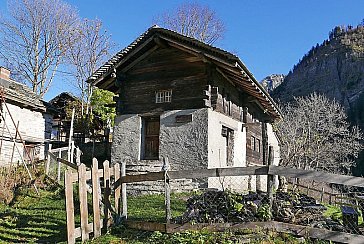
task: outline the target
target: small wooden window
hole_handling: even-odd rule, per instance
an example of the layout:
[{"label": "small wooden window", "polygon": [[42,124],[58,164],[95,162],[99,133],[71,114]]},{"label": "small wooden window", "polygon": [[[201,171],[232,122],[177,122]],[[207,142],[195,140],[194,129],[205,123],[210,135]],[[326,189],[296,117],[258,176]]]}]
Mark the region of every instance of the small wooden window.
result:
[{"label": "small wooden window", "polygon": [[253,136],[251,136],[251,150],[255,151],[255,142],[256,138]]},{"label": "small wooden window", "polygon": [[156,103],[167,103],[171,102],[172,98],[172,90],[160,90],[162,91],[157,91],[156,94]]},{"label": "small wooden window", "polygon": [[160,121],[159,117],[150,117],[144,119],[144,155],[143,159],[159,159],[159,139],[160,125]]}]

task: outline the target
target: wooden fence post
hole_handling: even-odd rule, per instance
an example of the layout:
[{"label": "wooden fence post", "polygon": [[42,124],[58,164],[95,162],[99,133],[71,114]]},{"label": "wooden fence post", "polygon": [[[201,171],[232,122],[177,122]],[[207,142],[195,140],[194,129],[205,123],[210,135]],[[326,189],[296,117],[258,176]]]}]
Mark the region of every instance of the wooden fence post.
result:
[{"label": "wooden fence post", "polygon": [[[125,219],[127,219],[127,192],[126,183],[122,183],[121,185],[121,189],[122,205],[122,217]],[[126,163],[124,162],[122,162],[121,167],[121,174],[122,176],[126,176]]]},{"label": "wooden fence post", "polygon": [[[274,175],[268,174],[267,181],[267,188],[269,204],[270,209],[272,209],[273,202],[273,198],[274,182]],[[269,146],[268,153],[268,166],[274,165],[273,164],[274,155],[273,146]]]},{"label": "wooden fence post", "polygon": [[51,157],[50,155],[52,147],[52,144],[49,143],[47,154],[47,160],[46,171],[46,175],[49,175],[50,159]]},{"label": "wooden fence post", "polygon": [[85,241],[89,239],[89,232],[87,227],[88,225],[88,212],[87,197],[86,170],[86,166],[82,163],[78,168],[79,189],[80,212],[81,228],[81,235],[82,241]]},{"label": "wooden fence post", "polygon": [[67,240],[69,244],[71,244],[75,243],[75,232],[74,211],[73,190],[73,183],[71,177],[72,173],[71,170],[67,170],[65,174],[65,190],[66,208],[67,228]]},{"label": "wooden fence post", "polygon": [[70,160],[71,164],[74,164],[74,151],[75,147],[73,139],[71,143],[71,147]]},{"label": "wooden fence post", "polygon": [[[61,163],[58,159],[57,172],[57,177],[58,183],[60,183],[61,177]],[[59,149],[58,158],[61,158],[61,149]]]},{"label": "wooden fence post", "polygon": [[100,215],[100,204],[99,189],[100,183],[98,173],[98,162],[96,158],[93,158],[91,173],[92,175],[92,189],[93,209],[93,227],[94,237],[99,237],[101,234]]},{"label": "wooden fence post", "polygon": [[107,160],[105,160],[103,164],[104,170],[103,168],[104,178],[104,225],[103,225],[106,231],[110,225],[111,212],[110,211],[110,196],[111,192],[110,187],[110,174],[109,161]]},{"label": "wooden fence post", "polygon": [[165,194],[165,205],[166,209],[165,213],[166,223],[169,224],[171,219],[171,214],[170,195],[170,185],[168,173],[169,166],[169,162],[168,158],[164,158],[164,166],[163,164],[164,176]]},{"label": "wooden fence post", "polygon": [[[115,190],[114,188],[115,209],[116,213],[120,216],[120,193],[121,185],[119,185]],[[120,164],[118,163],[117,162],[114,166],[114,177],[116,183],[119,179],[120,181]]]}]

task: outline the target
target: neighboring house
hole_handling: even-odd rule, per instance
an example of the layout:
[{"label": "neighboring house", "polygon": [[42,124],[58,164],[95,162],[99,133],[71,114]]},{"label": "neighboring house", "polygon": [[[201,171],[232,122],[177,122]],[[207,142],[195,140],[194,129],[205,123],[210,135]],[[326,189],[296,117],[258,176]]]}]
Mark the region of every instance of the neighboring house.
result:
[{"label": "neighboring house", "polygon": [[[81,104],[80,100],[69,92],[63,92],[58,95],[48,102],[60,112],[55,114],[53,119],[52,132],[51,138],[53,142],[53,144],[58,142],[59,143],[63,142],[68,143],[69,136],[71,124],[71,116],[67,116],[67,112],[71,114],[72,104],[79,102]],[[84,135],[80,135],[84,137]]]},{"label": "neighboring house", "polygon": [[[0,165],[11,163],[20,162],[24,159],[26,161],[41,160],[45,158],[45,153],[48,147],[49,140],[51,135],[52,119],[54,111],[33,92],[25,85],[10,79],[10,71],[0,66],[0,87],[1,91],[0,98],[4,98],[10,113],[8,111],[2,101],[1,104],[1,114],[2,114],[0,126]],[[16,135],[16,128],[17,126],[28,153],[24,149],[23,143],[20,139],[19,135]],[[16,138],[16,143],[14,144],[13,138]]]},{"label": "neighboring house", "polygon": [[[240,60],[233,54],[169,30],[153,26],[127,47],[114,56],[91,76],[88,81],[99,88],[109,90],[117,94],[117,116],[114,129],[112,149],[112,163],[126,161],[128,172],[148,172],[161,170],[161,162],[162,156],[169,158],[171,170],[225,167],[240,167],[267,164],[268,145],[274,146],[275,164],[279,163],[279,144],[270,124],[281,115],[275,103]],[[234,189],[233,180],[247,180],[247,177],[235,178],[230,177],[225,183]],[[213,183],[215,179],[209,179],[209,187],[219,187]],[[262,188],[262,180],[257,178],[258,189]]]}]

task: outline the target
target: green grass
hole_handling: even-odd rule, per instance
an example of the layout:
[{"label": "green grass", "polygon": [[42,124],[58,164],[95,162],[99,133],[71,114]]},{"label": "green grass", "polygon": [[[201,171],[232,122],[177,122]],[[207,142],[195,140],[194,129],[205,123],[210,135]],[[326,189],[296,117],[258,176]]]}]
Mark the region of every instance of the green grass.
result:
[{"label": "green grass", "polygon": [[137,244],[147,243],[152,244],[175,244],[179,243],[186,244],[192,243],[193,244],[206,244],[225,243],[230,244],[234,243],[277,244],[284,244],[288,243],[293,244],[297,244],[301,243],[306,244],[312,243],[319,244],[329,243],[330,242],[319,240],[310,240],[297,238],[290,234],[273,232],[261,229],[251,230],[239,230],[220,232],[214,232],[206,230],[194,231],[187,231],[170,234],[164,234],[160,232],[148,232],[129,229],[122,226],[117,227],[112,229],[111,232],[96,239],[88,242],[91,243],[114,243]]},{"label": "green grass", "polygon": [[58,191],[55,192],[40,190],[40,196],[36,195],[33,190],[23,190],[18,194],[16,198],[10,206],[0,204],[0,242],[4,243],[13,242],[60,242],[66,240],[66,224],[65,203],[64,198],[62,193]]},{"label": "green grass", "polygon": [[[153,195],[146,195],[140,196],[128,197],[128,219],[131,220],[154,221],[161,222],[165,222],[165,202],[163,194],[155,194]],[[171,194],[171,205],[172,217],[176,217],[181,215],[185,212],[186,208],[186,204],[184,199],[187,197],[186,193],[179,194]]]},{"label": "green grass", "polygon": [[[323,214],[323,216],[328,217],[334,220],[338,220],[341,224],[342,222],[342,212],[340,206],[331,205],[327,204],[325,204],[325,206],[327,209]],[[359,217],[358,218],[358,225],[362,225],[364,224],[363,219],[362,211],[360,210],[358,210]]]}]

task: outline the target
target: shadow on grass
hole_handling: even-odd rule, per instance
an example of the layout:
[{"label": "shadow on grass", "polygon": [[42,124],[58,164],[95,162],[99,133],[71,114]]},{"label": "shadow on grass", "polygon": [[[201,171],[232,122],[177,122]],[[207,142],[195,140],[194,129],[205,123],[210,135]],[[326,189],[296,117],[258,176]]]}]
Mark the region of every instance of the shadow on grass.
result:
[{"label": "shadow on grass", "polygon": [[65,201],[63,197],[58,196],[51,192],[41,191],[40,196],[27,192],[23,194],[18,194],[16,198],[11,206],[1,206],[0,210],[4,210],[0,215],[0,242],[49,242],[53,243],[66,241],[67,234],[65,206]]}]

